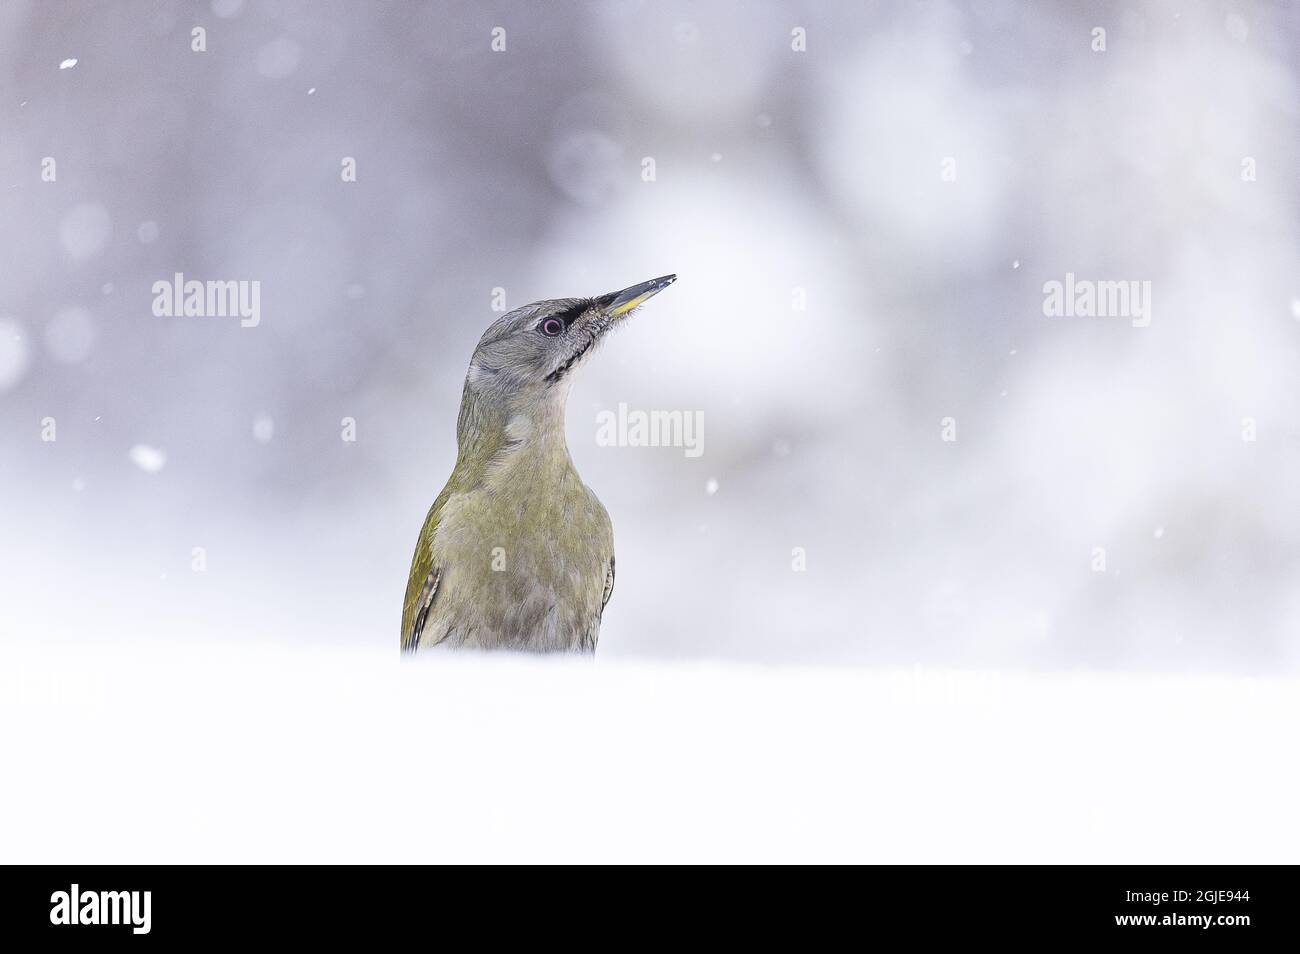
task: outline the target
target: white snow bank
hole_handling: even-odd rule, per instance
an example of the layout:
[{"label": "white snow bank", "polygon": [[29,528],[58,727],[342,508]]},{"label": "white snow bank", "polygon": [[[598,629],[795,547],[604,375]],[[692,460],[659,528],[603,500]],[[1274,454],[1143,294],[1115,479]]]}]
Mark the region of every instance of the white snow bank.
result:
[{"label": "white snow bank", "polygon": [[394,653],[261,649],[247,645],[65,644],[55,647],[11,642],[0,647],[0,760],[7,772],[0,798],[0,842],[5,862],[860,861],[903,862],[1294,862],[1300,852],[1294,734],[1300,699],[1295,681],[1200,677],[1061,676],[739,667],[437,656],[402,665]]}]

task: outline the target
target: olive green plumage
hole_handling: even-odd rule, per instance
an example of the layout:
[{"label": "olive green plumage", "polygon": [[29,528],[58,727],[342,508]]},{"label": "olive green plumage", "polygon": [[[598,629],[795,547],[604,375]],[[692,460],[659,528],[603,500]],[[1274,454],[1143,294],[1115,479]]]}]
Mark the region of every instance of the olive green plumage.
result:
[{"label": "olive green plumage", "polygon": [[590,354],[602,336],[636,307],[676,279],[668,276],[593,299],[561,299],[533,303],[501,317],[485,332],[470,362],[457,423],[458,457],[450,478],[430,509],[416,543],[403,606],[401,645],[407,652],[431,647],[595,652],[601,617],[614,585],[613,529],[604,507],[577,474],[565,443],[564,414],[572,373]]}]

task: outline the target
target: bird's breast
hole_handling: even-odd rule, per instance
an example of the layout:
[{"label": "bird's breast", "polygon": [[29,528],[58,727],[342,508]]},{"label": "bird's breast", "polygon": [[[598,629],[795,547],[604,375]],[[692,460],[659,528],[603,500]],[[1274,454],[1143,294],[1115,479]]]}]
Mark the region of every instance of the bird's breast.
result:
[{"label": "bird's breast", "polygon": [[593,626],[598,626],[607,571],[612,552],[612,532],[606,512],[595,495],[584,486],[570,465],[559,473],[548,473],[546,467],[504,471],[477,488],[449,498],[434,543],[436,559],[444,568],[439,600],[450,640],[464,644],[532,649],[573,649],[585,638],[594,639]]}]

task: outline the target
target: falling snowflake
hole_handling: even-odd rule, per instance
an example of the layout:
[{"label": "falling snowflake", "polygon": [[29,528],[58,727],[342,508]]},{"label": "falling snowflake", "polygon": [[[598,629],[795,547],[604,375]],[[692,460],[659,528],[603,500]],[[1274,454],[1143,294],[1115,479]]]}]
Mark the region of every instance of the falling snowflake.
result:
[{"label": "falling snowflake", "polygon": [[30,360],[29,352],[24,330],[16,321],[0,317],[0,393],[16,386],[26,373]]},{"label": "falling snowflake", "polygon": [[717,493],[719,487],[719,483],[715,478],[711,478],[706,482],[705,489],[706,494],[711,496]]},{"label": "falling snowflake", "polygon": [[129,450],[128,456],[135,465],[147,473],[156,473],[164,467],[166,462],[166,455],[162,450],[143,444],[136,444]]},{"label": "falling snowflake", "polygon": [[68,58],[60,62],[59,69],[64,70],[72,68],[76,66],[79,61],[75,58]]},{"label": "falling snowflake", "polygon": [[270,442],[274,433],[274,423],[271,417],[265,413],[261,413],[255,417],[253,424],[253,437],[259,443],[265,444]]}]

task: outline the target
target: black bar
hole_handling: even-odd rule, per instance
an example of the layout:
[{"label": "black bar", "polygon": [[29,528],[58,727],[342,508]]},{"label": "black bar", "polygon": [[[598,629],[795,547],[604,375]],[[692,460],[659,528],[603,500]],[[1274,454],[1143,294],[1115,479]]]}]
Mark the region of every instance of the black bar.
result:
[{"label": "black bar", "polygon": [[[576,869],[547,875],[397,867],[8,867],[0,901],[0,937],[41,945],[83,942],[89,947],[253,942],[394,944],[417,936],[425,947],[451,943],[462,931],[486,924],[494,941],[502,928],[528,927],[533,943],[563,942],[564,929],[622,920],[630,925],[632,938],[738,938],[756,930],[762,935],[828,939],[847,930],[861,940],[904,936],[916,939],[1163,942],[1226,945],[1295,938],[1296,914],[1293,870],[1274,867],[884,867],[850,874],[770,872],[747,887],[748,873],[728,876],[724,890],[716,880],[679,872],[629,871],[622,886],[618,874],[593,875]],[[52,923],[66,913],[58,905],[75,884],[85,912],[118,913],[117,924]],[[143,919],[144,892],[148,892],[148,920]]]}]

